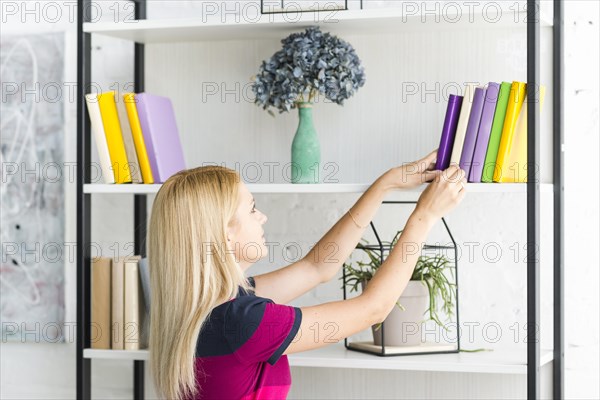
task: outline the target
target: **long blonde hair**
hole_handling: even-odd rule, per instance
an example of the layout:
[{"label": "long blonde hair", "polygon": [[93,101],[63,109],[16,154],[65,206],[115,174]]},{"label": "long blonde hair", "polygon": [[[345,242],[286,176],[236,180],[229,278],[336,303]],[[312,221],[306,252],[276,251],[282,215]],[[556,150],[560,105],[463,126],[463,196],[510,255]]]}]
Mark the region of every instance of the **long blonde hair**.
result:
[{"label": "long blonde hair", "polygon": [[233,254],[226,249],[227,226],[235,221],[240,180],[236,172],[227,168],[210,166],[181,171],[168,179],[162,186],[153,202],[148,234],[148,258],[151,287],[149,346],[152,374],[158,394],[169,399],[181,399],[194,397],[202,391],[196,379],[195,352],[198,336],[213,308],[236,296],[240,286],[248,291],[252,290]]}]

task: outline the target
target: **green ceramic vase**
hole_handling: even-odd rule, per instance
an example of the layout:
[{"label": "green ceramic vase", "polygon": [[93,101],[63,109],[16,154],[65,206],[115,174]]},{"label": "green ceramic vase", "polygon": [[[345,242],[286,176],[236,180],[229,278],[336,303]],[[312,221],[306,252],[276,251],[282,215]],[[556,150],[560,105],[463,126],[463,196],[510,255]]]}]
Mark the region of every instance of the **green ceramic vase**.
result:
[{"label": "green ceramic vase", "polygon": [[319,183],[320,159],[320,146],[318,137],[313,122],[313,117],[312,113],[313,103],[301,102],[297,104],[299,112],[299,123],[292,145],[292,157],[291,180],[293,184],[314,184]]}]

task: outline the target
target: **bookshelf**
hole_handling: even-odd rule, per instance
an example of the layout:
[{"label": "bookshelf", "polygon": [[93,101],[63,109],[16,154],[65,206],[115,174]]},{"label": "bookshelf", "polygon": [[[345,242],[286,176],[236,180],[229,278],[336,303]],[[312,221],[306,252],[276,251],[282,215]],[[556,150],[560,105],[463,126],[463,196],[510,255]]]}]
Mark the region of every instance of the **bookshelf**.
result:
[{"label": "bookshelf", "polygon": [[[524,193],[527,197],[527,242],[534,245],[528,247],[527,280],[527,322],[538,327],[540,322],[540,266],[534,255],[540,241],[540,194],[552,195],[554,211],[554,349],[540,350],[538,329],[528,343],[526,354],[501,353],[428,355],[385,359],[345,350],[342,344],[289,356],[290,366],[385,369],[413,371],[446,371],[527,374],[527,398],[535,399],[540,397],[540,368],[552,362],[554,399],[564,397],[563,381],[564,369],[563,324],[563,145],[563,0],[555,0],[553,21],[539,16],[540,0],[527,0],[528,12],[512,13],[492,25],[481,16],[456,22],[452,13],[437,23],[423,23],[420,16],[404,14],[398,9],[382,9],[337,11],[334,16],[326,13],[280,14],[263,15],[252,21],[231,21],[192,19],[146,20],[146,0],[135,0],[135,21],[89,23],[84,11],[92,0],[83,0],[78,8],[78,112],[77,147],[78,165],[87,165],[91,159],[91,132],[84,99],[86,84],[91,82],[91,35],[103,35],[135,42],[134,91],[145,91],[145,44],[262,39],[278,39],[293,31],[315,24],[335,34],[369,35],[405,31],[423,34],[432,30],[478,30],[514,26],[515,17],[527,31],[527,83],[531,87],[540,83],[540,27],[552,29],[553,103],[545,108],[552,110],[552,183],[535,183],[533,170],[526,184],[467,184],[467,191],[474,193]],[[108,185],[92,183],[88,172],[80,172],[77,179],[77,255],[78,259],[77,294],[77,399],[91,398],[91,359],[133,360],[134,364],[134,399],[144,398],[144,363],[148,358],[148,351],[95,350],[90,348],[90,256],[85,245],[91,242],[91,212],[92,196],[119,194],[134,196],[135,253],[145,255],[144,243],[147,214],[146,197],[158,192],[160,185]],[[271,184],[250,184],[249,188],[253,193],[309,194],[363,193],[368,184],[344,184],[311,185]],[[540,128],[538,107],[529,107],[528,159],[537,164],[540,160]],[[416,194],[424,190],[424,185],[406,192]]]}]

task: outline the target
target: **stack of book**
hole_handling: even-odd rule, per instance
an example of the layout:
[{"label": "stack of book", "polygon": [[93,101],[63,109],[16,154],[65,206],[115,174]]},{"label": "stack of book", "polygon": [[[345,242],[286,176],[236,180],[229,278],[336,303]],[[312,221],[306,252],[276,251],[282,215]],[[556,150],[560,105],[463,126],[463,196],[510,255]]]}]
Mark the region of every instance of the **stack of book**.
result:
[{"label": "stack of book", "polygon": [[114,258],[102,257],[93,258],[91,266],[91,345],[93,349],[137,350],[148,348],[150,293],[149,273],[147,259],[139,256],[130,256]]},{"label": "stack of book", "polygon": [[[499,83],[491,82],[486,87],[467,85],[464,96],[450,95],[443,127],[436,165],[436,169],[443,170],[447,168],[453,163],[458,164],[465,171],[469,182],[480,183],[526,183],[528,166],[527,159],[527,88],[525,82]],[[541,111],[545,95],[545,87],[541,86],[539,91],[540,107]]]},{"label": "stack of book", "polygon": [[119,184],[130,183],[144,184],[163,183],[172,175],[184,169],[185,164],[173,107],[169,98],[145,93],[126,93],[120,98],[113,91],[97,94],[89,94],[85,96],[93,134],[99,155],[100,166],[104,182],[108,184],[115,183]]}]

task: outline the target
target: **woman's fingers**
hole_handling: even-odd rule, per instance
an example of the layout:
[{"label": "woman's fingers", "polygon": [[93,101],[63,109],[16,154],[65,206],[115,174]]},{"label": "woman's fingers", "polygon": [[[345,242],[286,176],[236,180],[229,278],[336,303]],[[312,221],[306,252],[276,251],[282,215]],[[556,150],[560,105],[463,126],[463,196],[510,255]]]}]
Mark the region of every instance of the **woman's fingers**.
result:
[{"label": "woman's fingers", "polygon": [[423,180],[426,182],[430,182],[436,179],[440,176],[442,175],[443,171],[437,170],[433,170],[435,171],[427,171],[423,173]]},{"label": "woman's fingers", "polygon": [[466,172],[460,168],[458,164],[452,164],[446,171],[445,177],[447,178],[449,183],[452,183],[460,185],[460,183],[466,176]]},{"label": "woman's fingers", "polygon": [[458,164],[452,164],[446,171],[446,176],[449,180],[454,179],[460,174],[461,170]]},{"label": "woman's fingers", "polygon": [[435,162],[437,157],[437,149],[436,149],[426,156],[417,162],[418,166],[418,172],[423,172],[433,170],[435,166]]},{"label": "woman's fingers", "polygon": [[466,178],[462,178],[464,179],[460,182],[464,185],[459,185],[461,186],[459,191],[458,193],[459,197],[459,201],[463,201],[462,200],[466,194],[467,190],[466,189],[467,180]]},{"label": "woman's fingers", "polygon": [[[454,164],[444,171],[437,171],[440,178],[428,185],[419,198],[417,207],[428,211],[431,215],[438,216],[443,216],[458,204],[466,194],[466,190],[463,190],[463,186],[466,181],[465,171],[461,169],[459,165]],[[423,172],[422,176],[432,176],[433,174]]]},{"label": "woman's fingers", "polygon": [[464,192],[466,189],[467,179],[465,175],[459,182],[459,193],[463,194],[465,194],[461,192]]},{"label": "woman's fingers", "polygon": [[437,158],[437,154],[438,150],[437,149],[433,151],[428,155],[426,156],[424,160],[426,165],[429,167],[432,164],[434,164]]}]

